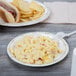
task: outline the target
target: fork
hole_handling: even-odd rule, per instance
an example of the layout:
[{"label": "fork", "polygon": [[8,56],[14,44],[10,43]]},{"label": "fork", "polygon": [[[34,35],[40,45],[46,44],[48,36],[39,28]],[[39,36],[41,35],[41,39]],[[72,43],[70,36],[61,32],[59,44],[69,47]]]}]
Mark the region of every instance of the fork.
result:
[{"label": "fork", "polygon": [[74,31],[70,33],[58,32],[55,36],[55,37],[62,38],[69,37],[75,34],[76,34],[76,31]]}]

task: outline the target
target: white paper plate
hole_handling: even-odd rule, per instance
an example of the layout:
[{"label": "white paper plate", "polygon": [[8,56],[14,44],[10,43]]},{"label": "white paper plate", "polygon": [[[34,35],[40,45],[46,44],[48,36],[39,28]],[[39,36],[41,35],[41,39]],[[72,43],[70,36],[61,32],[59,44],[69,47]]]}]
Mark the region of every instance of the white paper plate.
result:
[{"label": "white paper plate", "polygon": [[[37,3],[44,7],[45,11],[43,14],[43,16],[35,20],[34,20],[27,22],[15,23],[5,23],[1,18],[0,21],[0,25],[4,26],[17,27],[23,26],[27,26],[39,23],[43,21],[48,18],[49,15],[51,14],[48,8],[42,3],[38,1],[36,1]],[[9,2],[13,0],[5,0]]]},{"label": "white paper plate", "polygon": [[[18,63],[26,66],[35,67],[43,67],[55,64],[59,62],[64,59],[67,55],[69,51],[69,47],[66,41],[65,40],[60,38],[61,39],[57,38],[59,39],[54,38],[55,35],[47,32],[34,32],[30,33],[26,33],[19,36],[15,38],[11,41],[10,42],[8,45],[7,49],[7,53],[10,58],[14,61]],[[27,64],[17,60],[17,59],[13,57],[9,50],[10,47],[14,45],[16,41],[24,37],[25,35],[29,35],[38,36],[46,36],[51,38],[57,41],[58,41],[59,45],[59,46],[63,51],[58,57],[54,59],[54,62],[47,64],[35,65],[37,64]]]}]

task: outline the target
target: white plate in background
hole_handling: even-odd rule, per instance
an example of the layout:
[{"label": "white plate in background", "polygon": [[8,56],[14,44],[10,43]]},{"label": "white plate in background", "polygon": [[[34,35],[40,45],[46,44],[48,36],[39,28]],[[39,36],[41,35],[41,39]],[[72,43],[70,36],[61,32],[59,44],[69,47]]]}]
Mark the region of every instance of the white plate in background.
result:
[{"label": "white plate in background", "polygon": [[[26,22],[16,23],[6,23],[2,20],[0,18],[0,25],[4,26],[17,27],[23,26],[27,26],[39,23],[43,21],[48,18],[48,17],[51,13],[47,7],[42,3],[38,1],[34,1],[36,2],[42,6],[44,6],[42,7],[46,10],[45,11],[41,17],[35,20],[30,21]],[[11,2],[13,0],[6,0],[7,2]]]}]

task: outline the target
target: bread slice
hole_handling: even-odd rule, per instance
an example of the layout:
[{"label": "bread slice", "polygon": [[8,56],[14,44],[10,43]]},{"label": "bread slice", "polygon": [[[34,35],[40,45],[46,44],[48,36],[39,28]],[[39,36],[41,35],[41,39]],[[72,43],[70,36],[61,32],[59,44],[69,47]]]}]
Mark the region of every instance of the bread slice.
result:
[{"label": "bread slice", "polygon": [[[0,17],[6,22],[10,23],[19,22],[20,15],[18,9],[10,3],[0,0]],[[13,12],[14,13],[11,12],[12,10]]]}]

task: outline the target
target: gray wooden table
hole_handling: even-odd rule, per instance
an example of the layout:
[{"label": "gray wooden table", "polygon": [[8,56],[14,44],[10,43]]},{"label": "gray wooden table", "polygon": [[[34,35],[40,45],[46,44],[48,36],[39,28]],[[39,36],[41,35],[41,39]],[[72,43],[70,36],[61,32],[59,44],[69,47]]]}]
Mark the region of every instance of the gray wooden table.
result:
[{"label": "gray wooden table", "polygon": [[[64,60],[59,63],[55,64],[55,65],[43,68],[32,68],[23,66],[13,62],[14,61],[11,61],[7,55],[7,45],[10,41],[11,40],[18,35],[28,32],[41,31],[50,32],[55,33],[61,31],[66,32],[68,33],[73,31],[76,30],[76,25],[68,24],[63,24],[65,25],[61,24],[38,24],[34,25],[26,27],[12,28],[8,27],[4,27],[0,26],[0,76],[70,76],[71,68],[72,52],[73,50],[76,46],[76,35],[74,35],[71,37],[67,39],[66,39],[70,47],[70,51],[68,55]],[[54,1],[52,0],[47,0],[50,1]],[[72,0],[67,0],[70,1]]]}]

